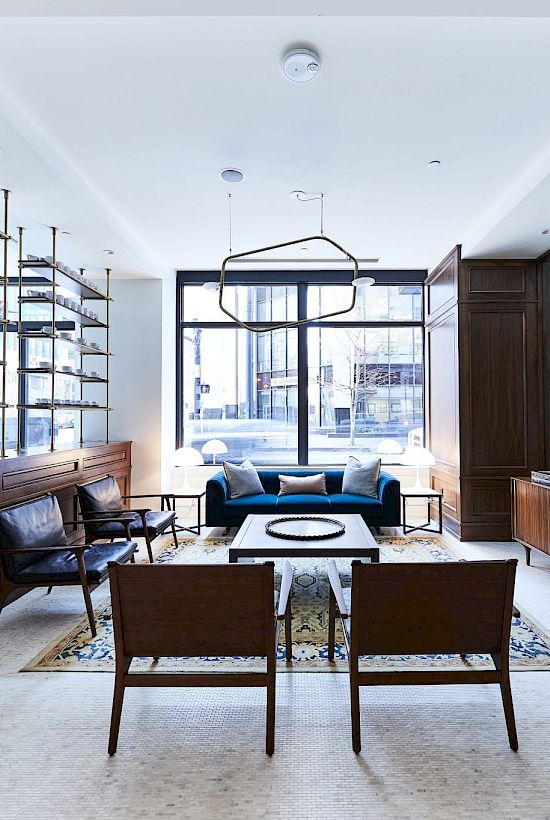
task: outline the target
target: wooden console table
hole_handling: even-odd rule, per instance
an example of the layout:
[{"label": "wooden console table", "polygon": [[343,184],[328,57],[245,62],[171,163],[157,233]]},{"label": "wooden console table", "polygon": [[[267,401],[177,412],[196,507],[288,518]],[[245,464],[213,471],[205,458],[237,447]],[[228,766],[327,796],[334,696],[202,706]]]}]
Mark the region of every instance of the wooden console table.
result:
[{"label": "wooden console table", "polygon": [[550,556],[550,486],[534,482],[527,478],[512,478],[512,537],[524,546],[527,565],[530,565],[530,554],[532,547]]}]

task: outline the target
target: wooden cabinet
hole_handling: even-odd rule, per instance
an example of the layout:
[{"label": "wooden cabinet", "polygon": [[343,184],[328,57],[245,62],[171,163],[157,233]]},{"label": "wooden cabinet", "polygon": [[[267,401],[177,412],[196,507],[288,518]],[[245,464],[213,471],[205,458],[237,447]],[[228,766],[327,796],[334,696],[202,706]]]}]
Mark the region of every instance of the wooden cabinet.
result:
[{"label": "wooden cabinet", "polygon": [[540,269],[536,261],[461,259],[460,247],[456,247],[427,278],[426,352],[428,363],[427,390],[427,445],[435,455],[436,465],[431,471],[431,487],[444,492],[443,510],[445,526],[463,540],[509,540],[511,536],[510,477],[525,475],[544,466],[544,439]]},{"label": "wooden cabinet", "polygon": [[530,551],[532,547],[550,555],[550,487],[522,478],[512,478],[512,537],[525,546],[527,564],[530,565]]},{"label": "wooden cabinet", "polygon": [[[85,445],[79,448],[69,448],[35,454],[21,455],[0,459],[0,506],[4,507],[35,498],[49,492],[55,494],[58,499],[64,520],[77,520],[79,511],[75,485],[111,473],[118,481],[122,495],[129,495],[131,491],[131,441],[106,444]],[[70,543],[81,541],[84,536],[83,528],[72,527],[67,529],[67,536]],[[2,571],[0,566],[0,588],[2,584]],[[13,599],[23,593],[17,593]]]}]

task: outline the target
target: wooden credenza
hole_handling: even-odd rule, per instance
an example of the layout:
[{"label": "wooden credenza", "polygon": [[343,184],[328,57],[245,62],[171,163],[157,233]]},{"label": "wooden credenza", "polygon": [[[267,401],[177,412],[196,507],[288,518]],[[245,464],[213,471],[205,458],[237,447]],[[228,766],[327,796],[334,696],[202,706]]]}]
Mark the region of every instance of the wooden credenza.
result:
[{"label": "wooden credenza", "polygon": [[550,487],[534,482],[526,478],[512,478],[512,537],[523,545],[525,549],[527,565],[530,565],[530,552],[533,548],[550,555]]},{"label": "wooden credenza", "polygon": [[[93,444],[38,453],[14,455],[0,460],[0,507],[7,507],[52,492],[58,499],[64,520],[77,520],[79,516],[78,502],[75,485],[111,473],[118,481],[122,495],[129,495],[131,491],[131,441],[105,444]],[[70,543],[75,543],[84,539],[84,528],[66,527],[66,534]],[[23,594],[19,592],[7,600],[6,604]],[[3,580],[0,566],[0,588]]]}]

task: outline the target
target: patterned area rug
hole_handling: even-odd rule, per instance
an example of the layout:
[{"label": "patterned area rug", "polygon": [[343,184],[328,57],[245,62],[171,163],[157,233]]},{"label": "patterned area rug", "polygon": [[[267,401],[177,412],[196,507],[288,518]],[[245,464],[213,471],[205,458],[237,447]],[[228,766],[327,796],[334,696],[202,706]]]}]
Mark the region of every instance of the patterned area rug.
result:
[{"label": "patterned area rug", "polygon": [[[296,672],[347,671],[347,662],[341,632],[337,631],[337,643],[334,662],[328,662],[327,655],[328,593],[327,561],[321,559],[293,559],[294,576],[292,590],[293,661],[287,664],[284,657],[284,625],[281,630],[278,662],[279,670]],[[87,618],[83,617],[70,631],[56,640],[20,671],[109,671],[114,671],[114,650],[112,621],[110,617],[110,600],[107,596],[95,611],[99,629],[96,638],[92,638]],[[522,617],[513,619],[510,649],[510,666],[513,671],[550,670],[550,636],[523,613]],[[381,536],[376,539],[381,549],[381,561],[386,563],[444,561],[458,560],[442,538],[435,536],[417,537]],[[168,541],[156,559],[159,563],[227,563],[230,538],[180,538],[177,549]],[[468,656],[464,661],[458,656],[437,655],[364,658],[363,668],[405,669],[422,668],[492,668],[491,658],[482,656]],[[202,671],[216,667],[217,671],[248,668],[255,669],[264,668],[264,662],[256,659],[214,658],[191,659],[180,658],[162,659],[156,664],[149,658],[133,660],[132,671]],[[341,559],[337,563],[344,586],[350,583],[350,560]]]}]

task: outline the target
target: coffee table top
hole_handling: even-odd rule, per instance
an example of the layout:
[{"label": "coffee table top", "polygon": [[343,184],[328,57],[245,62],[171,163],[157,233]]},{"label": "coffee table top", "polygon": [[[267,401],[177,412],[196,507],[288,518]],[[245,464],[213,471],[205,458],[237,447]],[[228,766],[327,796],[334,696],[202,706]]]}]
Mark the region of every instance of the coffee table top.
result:
[{"label": "coffee table top", "polygon": [[[352,514],[332,515],[331,517],[343,523],[346,531],[341,535],[320,541],[307,541],[288,539],[278,539],[266,533],[265,527],[268,522],[281,516],[274,514],[266,514],[258,515],[250,514],[245,520],[231,545],[231,551],[238,550],[242,555],[246,553],[267,556],[280,554],[283,550],[287,555],[293,553],[302,556],[315,556],[331,554],[336,555],[350,554],[355,550],[378,548],[377,544],[370,530],[359,514]],[[305,518],[302,513],[295,518]],[[319,517],[320,514],[312,514],[312,517]]]}]

